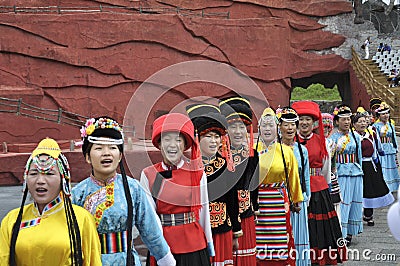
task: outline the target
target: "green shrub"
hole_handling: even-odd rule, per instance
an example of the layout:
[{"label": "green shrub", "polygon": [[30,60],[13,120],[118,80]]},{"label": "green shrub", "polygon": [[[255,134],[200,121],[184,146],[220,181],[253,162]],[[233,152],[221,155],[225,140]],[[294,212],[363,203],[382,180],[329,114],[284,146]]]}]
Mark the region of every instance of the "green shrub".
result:
[{"label": "green shrub", "polygon": [[333,88],[326,88],[321,84],[317,83],[319,84],[312,84],[306,89],[305,89],[301,87],[294,87],[291,93],[291,100],[319,100],[336,101],[340,101],[342,100],[336,84]]}]

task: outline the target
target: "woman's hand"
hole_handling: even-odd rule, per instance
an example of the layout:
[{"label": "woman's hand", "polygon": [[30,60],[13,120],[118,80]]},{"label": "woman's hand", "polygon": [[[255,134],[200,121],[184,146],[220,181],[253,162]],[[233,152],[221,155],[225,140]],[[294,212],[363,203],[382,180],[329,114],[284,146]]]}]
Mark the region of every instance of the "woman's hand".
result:
[{"label": "woman's hand", "polygon": [[233,241],[233,252],[237,251],[239,248],[238,238],[235,238],[234,236]]},{"label": "woman's hand", "polygon": [[298,213],[301,211],[301,205],[300,207],[299,203],[295,203],[294,202],[292,211]]}]

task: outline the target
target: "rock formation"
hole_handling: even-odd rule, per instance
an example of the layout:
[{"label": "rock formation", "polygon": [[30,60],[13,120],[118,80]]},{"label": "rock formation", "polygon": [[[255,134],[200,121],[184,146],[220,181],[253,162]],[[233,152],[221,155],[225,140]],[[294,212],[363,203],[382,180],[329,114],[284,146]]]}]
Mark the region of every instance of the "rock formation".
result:
[{"label": "rock formation", "polygon": [[[0,8],[0,85],[10,90],[0,90],[1,97],[18,99],[22,98],[41,108],[60,109],[85,116],[95,116],[106,114],[123,122],[127,104],[139,86],[156,72],[178,63],[194,60],[208,60],[224,63],[236,68],[254,80],[271,105],[275,107],[289,103],[291,80],[329,72],[348,73],[348,60],[332,52],[332,48],[338,47],[346,41],[344,36],[325,29],[325,25],[318,23],[317,18],[332,17],[353,12],[351,2],[342,0],[325,1],[321,0],[286,1],[277,0],[203,1],[170,0],[158,1],[133,1],[123,0],[101,1],[17,1],[5,0]],[[1,141],[12,142],[37,142],[48,132],[50,137],[61,139],[79,139],[79,128],[60,124],[50,131],[47,122],[14,115],[2,116],[2,125],[6,125],[0,132]],[[157,103],[149,103],[153,107],[147,117],[142,120],[148,130],[156,116],[172,109],[180,102],[202,95],[218,98],[232,94],[230,88],[205,82],[183,84],[175,88],[163,88],[166,93]],[[255,105],[262,103],[250,92],[246,94]],[[149,131],[136,137],[149,137]],[[241,76],[240,71],[231,75]],[[148,91],[151,98],[155,91]],[[34,100],[29,98],[29,94],[34,95]]]}]

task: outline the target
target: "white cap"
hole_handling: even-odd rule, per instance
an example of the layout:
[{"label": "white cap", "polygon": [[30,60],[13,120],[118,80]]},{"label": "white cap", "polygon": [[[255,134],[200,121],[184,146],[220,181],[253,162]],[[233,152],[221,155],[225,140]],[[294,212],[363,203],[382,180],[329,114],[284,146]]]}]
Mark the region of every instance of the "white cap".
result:
[{"label": "white cap", "polygon": [[399,188],[397,195],[397,197],[398,201],[391,206],[388,211],[387,218],[389,228],[393,236],[399,241],[400,241],[400,201],[399,203],[400,195],[400,190]]}]

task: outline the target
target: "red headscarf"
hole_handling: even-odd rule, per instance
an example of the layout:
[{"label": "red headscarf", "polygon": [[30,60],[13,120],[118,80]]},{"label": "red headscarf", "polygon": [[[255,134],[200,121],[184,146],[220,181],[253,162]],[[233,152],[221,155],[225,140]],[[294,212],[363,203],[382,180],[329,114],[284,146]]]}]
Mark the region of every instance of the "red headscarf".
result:
[{"label": "red headscarf", "polygon": [[321,158],[325,158],[329,155],[328,154],[325,141],[324,132],[324,127],[322,121],[322,117],[319,106],[317,103],[310,101],[299,101],[292,104],[292,108],[296,110],[297,114],[300,116],[310,116],[314,118],[316,121],[317,119],[319,124],[319,128],[320,146],[321,146],[320,153]]},{"label": "red headscarf", "polygon": [[200,181],[201,175],[198,179],[198,171],[203,171],[203,167],[201,158],[201,154],[199,144],[194,136],[194,126],[192,122],[188,116],[178,113],[171,113],[162,116],[158,118],[153,122],[152,143],[156,148],[160,149],[160,146],[159,146],[162,133],[171,132],[179,132],[185,139],[186,144],[185,146],[185,150],[191,149],[191,160],[190,164],[192,168],[191,171],[191,183],[194,188],[192,195],[192,209],[198,217],[198,211],[201,207],[200,198]]}]

